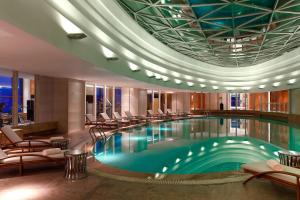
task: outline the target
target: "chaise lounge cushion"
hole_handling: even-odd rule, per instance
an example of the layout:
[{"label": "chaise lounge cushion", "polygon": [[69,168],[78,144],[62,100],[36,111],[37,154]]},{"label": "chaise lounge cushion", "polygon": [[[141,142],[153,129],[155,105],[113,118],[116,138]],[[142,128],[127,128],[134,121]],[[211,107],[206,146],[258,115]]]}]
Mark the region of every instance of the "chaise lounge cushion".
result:
[{"label": "chaise lounge cushion", "polygon": [[[246,170],[244,171],[249,171],[253,173],[258,173],[270,171],[275,171],[268,166],[267,165],[266,161],[262,161],[258,162],[250,163],[242,165],[242,169]],[[284,181],[289,183],[296,184],[297,184],[297,182],[296,177],[293,176],[276,173],[274,174],[268,174],[267,176]],[[299,175],[300,175],[300,169],[295,168],[287,166],[283,166],[283,171],[293,173]]]},{"label": "chaise lounge cushion", "polygon": [[1,129],[3,133],[7,136],[10,141],[14,143],[19,142],[23,141],[21,140],[23,139],[19,137],[14,131],[11,127],[12,126],[7,125],[1,128]]}]

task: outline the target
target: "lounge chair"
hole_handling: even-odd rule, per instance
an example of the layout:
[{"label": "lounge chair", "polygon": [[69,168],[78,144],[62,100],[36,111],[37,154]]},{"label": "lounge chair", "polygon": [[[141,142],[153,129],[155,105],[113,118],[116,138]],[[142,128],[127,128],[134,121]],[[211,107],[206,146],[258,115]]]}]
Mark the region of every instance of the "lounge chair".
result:
[{"label": "lounge chair", "polygon": [[136,116],[132,115],[133,114],[129,111],[125,111],[125,113],[127,117],[127,119],[131,121],[131,122],[135,124],[142,123],[140,122],[144,120],[147,121],[147,118],[145,117],[140,116]]},{"label": "lounge chair", "polygon": [[252,163],[242,165],[242,169],[246,172],[254,175],[248,178],[248,179],[244,181],[244,185],[255,178],[262,178],[267,179],[273,182],[274,182],[296,189],[297,195],[297,200],[300,200],[300,169],[295,168],[283,165],[283,171],[275,171],[268,167],[266,161],[262,161],[258,162]]},{"label": "lounge chair", "polygon": [[62,164],[65,162],[64,155],[64,151],[59,149],[60,148],[56,148],[52,149],[46,149],[42,151],[38,152],[22,153],[15,153],[9,154],[1,149],[0,150],[0,169],[3,168],[7,168],[18,167],[20,175],[23,175],[23,171],[25,166],[35,165],[39,164],[50,163]]},{"label": "lounge chair", "polygon": [[107,114],[108,113],[100,113],[100,114],[104,121],[103,120],[104,124],[102,125],[103,129],[105,125],[106,126],[113,129],[116,128],[120,127],[119,126],[119,123],[116,121],[111,119]]},{"label": "lounge chair", "polygon": [[150,117],[152,119],[158,119],[159,117],[159,115],[155,114],[154,114],[152,110],[147,110],[148,117]]},{"label": "lounge chair", "polygon": [[95,117],[91,114],[86,114],[85,117],[86,120],[85,125],[96,125],[100,124],[100,121],[97,120],[96,117]]},{"label": "lounge chair", "polygon": [[1,130],[2,132],[11,144],[7,145],[6,144],[6,148],[16,148],[27,149],[30,151],[35,148],[42,148],[51,147],[51,140],[58,139],[63,139],[63,137],[53,137],[48,139],[40,140],[24,140],[18,136],[14,130],[8,125],[7,125],[1,128]]},{"label": "lounge chair", "polygon": [[169,118],[168,117],[168,115],[164,113],[163,112],[159,107],[158,111],[159,117],[163,119]]},{"label": "lounge chair", "polygon": [[114,117],[117,121],[117,122],[122,124],[120,125],[126,125],[124,126],[130,125],[130,120],[125,119],[117,112],[113,112]]}]

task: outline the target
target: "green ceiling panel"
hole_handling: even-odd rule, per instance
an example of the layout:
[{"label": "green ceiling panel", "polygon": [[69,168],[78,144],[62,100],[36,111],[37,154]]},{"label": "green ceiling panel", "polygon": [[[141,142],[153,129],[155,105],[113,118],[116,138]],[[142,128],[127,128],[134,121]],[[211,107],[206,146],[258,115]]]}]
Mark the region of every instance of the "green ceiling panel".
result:
[{"label": "green ceiling panel", "polygon": [[300,46],[300,0],[117,0],[124,9],[147,31],[160,41],[177,51],[183,54],[202,61],[213,64],[226,67],[240,67],[249,66],[267,61],[294,49]]}]

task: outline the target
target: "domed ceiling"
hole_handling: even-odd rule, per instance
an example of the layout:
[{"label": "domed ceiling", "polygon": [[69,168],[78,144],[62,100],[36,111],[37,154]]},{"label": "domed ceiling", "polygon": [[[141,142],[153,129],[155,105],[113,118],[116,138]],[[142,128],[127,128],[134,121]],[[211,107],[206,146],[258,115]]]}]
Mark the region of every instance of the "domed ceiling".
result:
[{"label": "domed ceiling", "polygon": [[296,48],[300,45],[300,0],[117,0],[122,7],[147,31],[160,41],[177,51],[190,57],[212,64],[225,67],[245,67],[261,63],[270,60]]}]

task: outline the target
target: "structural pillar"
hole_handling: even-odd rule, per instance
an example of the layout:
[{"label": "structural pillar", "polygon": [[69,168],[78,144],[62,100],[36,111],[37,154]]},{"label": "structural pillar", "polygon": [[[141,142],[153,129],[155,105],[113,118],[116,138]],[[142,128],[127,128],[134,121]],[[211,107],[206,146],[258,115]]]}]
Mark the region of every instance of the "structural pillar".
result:
[{"label": "structural pillar", "polygon": [[13,71],[12,82],[12,124],[13,126],[17,126],[18,124],[18,73],[17,71]]},{"label": "structural pillar", "polygon": [[[112,103],[111,101],[112,105],[112,113],[116,112],[115,111],[115,86],[113,86],[112,89]],[[122,115],[122,113],[119,114]]]},{"label": "structural pillar", "polygon": [[271,102],[270,95],[270,91],[268,91],[268,112],[272,111],[271,110]]}]

